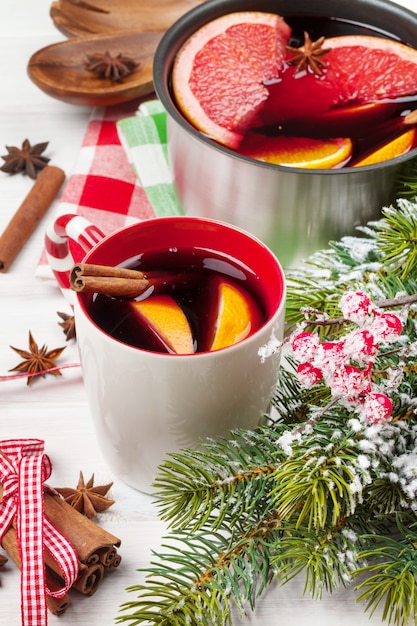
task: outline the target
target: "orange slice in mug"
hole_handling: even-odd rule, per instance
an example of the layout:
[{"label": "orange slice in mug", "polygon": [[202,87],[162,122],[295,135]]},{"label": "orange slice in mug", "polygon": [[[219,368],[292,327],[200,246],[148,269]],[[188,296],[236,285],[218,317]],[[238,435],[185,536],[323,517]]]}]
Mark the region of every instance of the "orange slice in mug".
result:
[{"label": "orange slice in mug", "polygon": [[153,336],[157,343],[161,345],[161,350],[177,354],[188,354],[194,352],[193,338],[189,322],[181,308],[171,296],[164,294],[157,294],[140,301],[133,300],[129,302],[132,311],[138,318],[138,323],[145,325]]},{"label": "orange slice in mug", "polygon": [[212,351],[221,349],[235,344],[250,336],[260,327],[263,321],[263,315],[259,306],[246,289],[223,277],[215,276],[211,281],[202,306],[206,311],[207,326],[203,334],[201,349]]}]

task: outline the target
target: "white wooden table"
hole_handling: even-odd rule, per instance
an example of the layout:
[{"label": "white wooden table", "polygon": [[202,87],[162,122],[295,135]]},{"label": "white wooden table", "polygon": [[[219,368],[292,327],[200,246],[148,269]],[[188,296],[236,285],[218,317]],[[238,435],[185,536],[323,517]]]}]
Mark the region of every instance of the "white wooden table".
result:
[{"label": "white wooden table", "polygon": [[[52,486],[75,486],[81,469],[87,479],[94,471],[97,485],[114,480],[112,495],[117,503],[99,519],[108,530],[122,539],[121,553],[123,560],[118,570],[108,576],[93,597],[87,598],[72,592],[72,605],[62,617],[49,616],[50,624],[76,624],[80,626],[110,626],[118,613],[120,604],[133,598],[125,591],[126,587],[143,580],[136,570],[148,564],[152,548],[158,548],[165,527],[158,519],[152,499],[127,487],[113,477],[96,444],[84,392],[80,368],[64,369],[61,379],[50,375],[28,387],[24,379],[0,383],[0,438],[31,437],[44,439],[46,452],[53,462]],[[42,47],[65,39],[54,26],[49,16],[50,0],[3,0],[0,4],[0,154],[6,154],[5,145],[19,145],[26,137],[33,143],[49,141],[47,155],[70,176],[91,111],[87,108],[72,106],[50,98],[33,85],[27,76],[26,68],[30,55]],[[33,276],[42,249],[44,228],[54,212],[52,208],[8,272],[0,275],[0,376],[5,374],[21,360],[9,347],[27,348],[29,329],[38,343],[52,348],[67,344],[56,311],[71,313],[59,290]],[[261,599],[257,610],[242,621],[236,616],[235,625],[274,626],[282,623],[294,626],[363,626],[383,624],[378,614],[370,619],[355,602],[353,590],[342,590],[332,597],[325,596],[320,602],[303,595],[303,580],[298,580],[282,588],[271,587]],[[10,560],[0,571],[0,626],[20,626],[20,601],[19,572]],[[22,176],[8,176],[0,172],[0,233],[31,188],[32,180]],[[78,362],[78,356],[74,342],[69,342],[58,364]],[[400,4],[415,10],[415,0],[402,0]]]}]

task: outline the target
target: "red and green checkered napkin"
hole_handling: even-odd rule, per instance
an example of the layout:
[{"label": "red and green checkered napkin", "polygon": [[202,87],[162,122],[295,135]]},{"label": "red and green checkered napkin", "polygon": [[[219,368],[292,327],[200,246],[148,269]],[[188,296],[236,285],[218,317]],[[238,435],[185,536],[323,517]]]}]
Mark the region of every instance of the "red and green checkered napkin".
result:
[{"label": "red and green checkered napkin", "polygon": [[166,112],[159,100],[152,100],[144,103],[139,107],[137,115],[121,119],[117,124],[120,138],[137,177],[144,189],[155,214],[159,216],[184,214],[174,189],[172,175],[169,165],[167,146]]},{"label": "red and green checkered napkin", "polygon": [[[166,115],[159,101],[151,101],[138,107],[138,102],[94,110],[90,119],[74,169],[64,186],[60,200],[56,203],[55,216],[72,213],[81,215],[92,222],[106,234],[140,220],[159,215],[183,213],[172,188],[166,152]],[[52,277],[44,252],[37,269],[37,276]]]}]

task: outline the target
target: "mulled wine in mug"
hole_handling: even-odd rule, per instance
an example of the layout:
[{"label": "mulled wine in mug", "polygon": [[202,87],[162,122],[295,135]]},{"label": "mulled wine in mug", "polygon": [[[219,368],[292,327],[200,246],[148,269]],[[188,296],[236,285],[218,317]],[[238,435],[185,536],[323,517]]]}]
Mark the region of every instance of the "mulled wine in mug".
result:
[{"label": "mulled wine in mug", "polygon": [[[99,443],[105,457],[117,476],[133,487],[149,493],[159,465],[168,454],[182,448],[197,447],[201,438],[227,436],[235,428],[254,429],[267,414],[278,376],[279,350],[264,358],[262,348],[272,342],[276,345],[283,335],[286,287],[283,271],[277,258],[262,242],[239,228],[218,221],[195,217],[165,217],[146,220],[105,236],[82,217],[60,216],[48,229],[47,248],[52,267],[64,293],[73,295],[77,337],[86,391]],[[145,282],[137,297],[110,295],[81,287],[79,292],[69,291],[68,273],[57,260],[67,246],[68,238],[75,239],[87,252],[76,269],[88,275],[109,266],[133,269]]]}]

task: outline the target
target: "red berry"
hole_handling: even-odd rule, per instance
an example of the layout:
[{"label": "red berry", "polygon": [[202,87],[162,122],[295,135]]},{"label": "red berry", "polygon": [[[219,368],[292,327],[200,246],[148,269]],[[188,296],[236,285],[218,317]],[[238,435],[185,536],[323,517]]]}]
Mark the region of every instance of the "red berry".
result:
[{"label": "red berry", "polygon": [[393,341],[402,333],[402,323],[400,319],[397,315],[390,313],[381,313],[375,312],[375,317],[372,323],[372,331],[376,338],[380,341],[388,342]]},{"label": "red berry", "polygon": [[311,363],[306,362],[298,365],[297,370],[297,374],[300,381],[303,386],[307,388],[310,388],[316,384],[321,380],[323,376],[321,370],[313,366]]},{"label": "red berry", "polygon": [[297,360],[302,362],[307,361],[312,359],[318,347],[320,342],[318,336],[310,332],[301,332],[293,337],[292,342],[292,347],[294,356]]},{"label": "red berry", "polygon": [[385,394],[374,392],[367,395],[363,404],[363,415],[367,422],[372,423],[380,423],[388,420],[392,413],[393,406],[391,401]]},{"label": "red berry", "polygon": [[370,298],[362,292],[358,291],[359,292],[348,292],[342,296],[339,305],[344,317],[358,324],[362,324],[370,314],[372,309],[372,304]]},{"label": "red berry", "polygon": [[344,351],[344,344],[341,340],[336,342],[324,342],[322,343],[314,361],[314,365],[320,367],[327,376],[331,376],[334,372],[336,370],[343,366],[346,361],[346,357]]},{"label": "red berry", "polygon": [[346,336],[344,348],[346,357],[361,364],[368,362],[371,357],[375,356],[378,346],[374,336],[370,331],[366,329],[362,330],[358,329]]},{"label": "red berry", "polygon": [[344,358],[344,341],[338,341],[336,342],[322,342],[321,346],[323,347],[324,353],[326,357],[339,360]]},{"label": "red berry", "polygon": [[363,370],[351,365],[346,365],[336,371],[332,380],[329,385],[335,395],[339,395],[345,398],[354,398],[370,391],[370,384],[368,370]]}]

